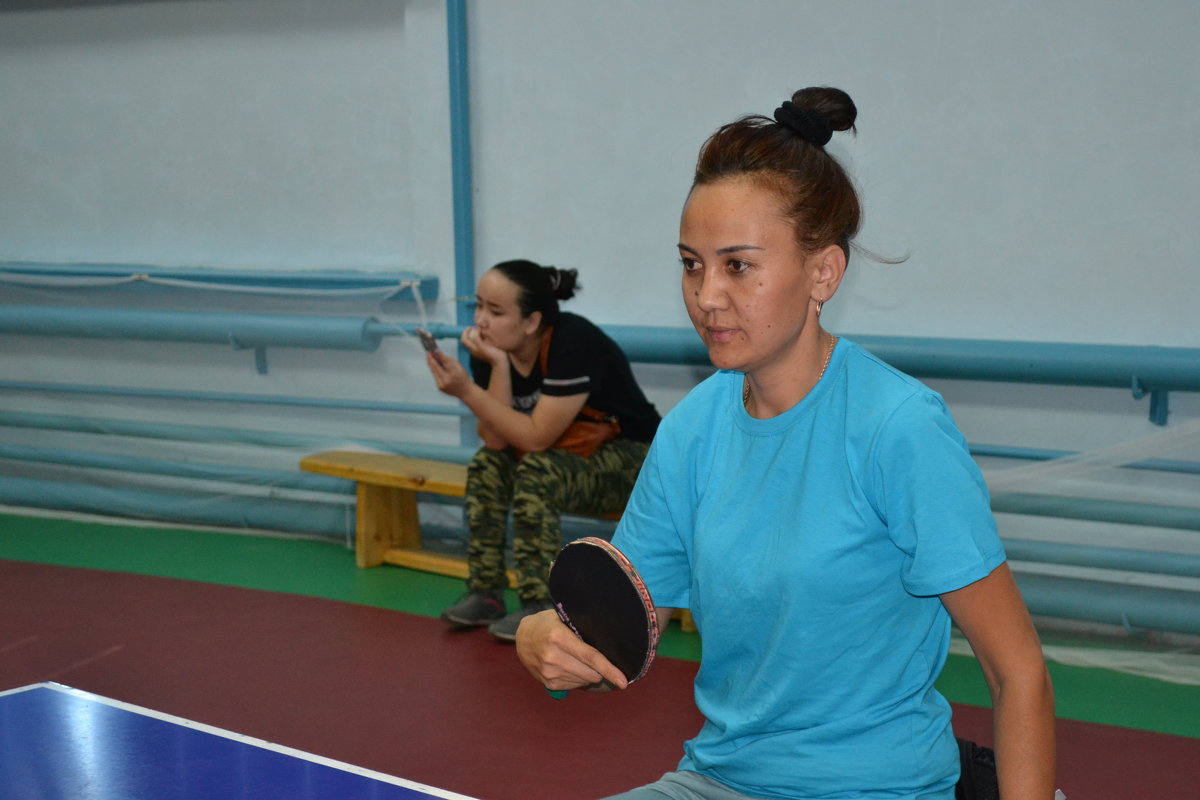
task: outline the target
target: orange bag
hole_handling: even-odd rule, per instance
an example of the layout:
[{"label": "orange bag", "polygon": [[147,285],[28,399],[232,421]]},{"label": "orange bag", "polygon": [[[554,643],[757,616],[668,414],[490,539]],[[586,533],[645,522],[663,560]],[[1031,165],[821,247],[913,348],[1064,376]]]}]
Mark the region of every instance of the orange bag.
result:
[{"label": "orange bag", "polygon": [[615,417],[585,406],[580,412],[576,420],[572,422],[552,447],[566,450],[586,458],[594,454],[604,443],[618,437],[621,431],[619,423]]}]

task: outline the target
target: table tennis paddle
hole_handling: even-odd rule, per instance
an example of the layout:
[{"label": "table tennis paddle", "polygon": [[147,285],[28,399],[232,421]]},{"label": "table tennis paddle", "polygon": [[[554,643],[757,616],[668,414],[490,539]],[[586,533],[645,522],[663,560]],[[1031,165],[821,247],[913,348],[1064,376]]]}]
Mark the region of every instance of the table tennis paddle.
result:
[{"label": "table tennis paddle", "polygon": [[569,543],[559,553],[551,567],[548,580],[550,595],[560,619],[585,642],[598,650],[632,682],[644,677],[654,658],[660,633],[654,603],[648,590],[633,565],[614,545],[600,538],[586,537]]}]

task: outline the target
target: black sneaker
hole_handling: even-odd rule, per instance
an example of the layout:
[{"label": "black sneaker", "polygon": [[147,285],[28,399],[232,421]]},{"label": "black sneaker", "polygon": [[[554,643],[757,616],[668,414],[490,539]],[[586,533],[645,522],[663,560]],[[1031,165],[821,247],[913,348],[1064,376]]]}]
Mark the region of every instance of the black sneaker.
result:
[{"label": "black sneaker", "polygon": [[511,642],[515,641],[517,630],[521,621],[526,617],[553,608],[553,604],[547,599],[523,601],[521,609],[506,616],[491,624],[488,629],[489,633],[501,640]]},{"label": "black sneaker", "polygon": [[449,624],[462,627],[471,627],[487,625],[503,618],[506,610],[503,598],[500,592],[472,591],[467,592],[460,600],[442,612],[441,619]]}]

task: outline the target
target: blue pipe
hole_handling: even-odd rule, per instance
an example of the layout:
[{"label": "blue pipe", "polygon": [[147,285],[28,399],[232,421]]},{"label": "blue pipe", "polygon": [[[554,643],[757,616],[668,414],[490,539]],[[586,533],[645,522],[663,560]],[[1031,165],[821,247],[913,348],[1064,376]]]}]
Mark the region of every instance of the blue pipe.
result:
[{"label": "blue pipe", "polygon": [[354,488],[346,480],[321,475],[291,471],[283,471],[190,462],[175,462],[136,456],[128,456],[80,451],[0,444],[0,459],[31,462],[88,469],[96,469],[248,484],[317,492],[346,493],[347,487]]},{"label": "blue pipe", "polygon": [[[0,484],[0,503],[13,506],[105,514],[137,519],[152,519],[240,528],[244,527],[322,535],[346,540],[353,535],[354,523],[350,497],[345,504],[330,505],[258,498],[222,497],[218,502],[211,498],[186,494],[109,488],[6,477]],[[1042,616],[1097,622],[1131,629],[1200,634],[1200,593],[1021,573],[1016,573],[1017,582],[1032,613]]]},{"label": "blue pipe", "polygon": [[144,388],[0,381],[0,391],[18,391],[147,398],[256,405],[274,405],[288,407],[329,408],[343,410],[358,410],[436,415],[471,416],[471,412],[462,405],[445,405],[402,402],[362,401],[343,399],[307,398],[285,396],[156,389]]},{"label": "blue pipe", "polygon": [[239,429],[229,429],[124,420],[0,411],[0,426],[95,434],[103,434],[180,441],[252,444],[269,447],[297,448],[309,452],[344,448],[351,444],[385,452],[464,464],[469,463],[475,452],[475,448],[429,444],[386,442]]},{"label": "blue pipe", "polygon": [[1095,499],[1021,493],[1004,493],[991,497],[991,507],[994,512],[1146,526],[1185,530],[1200,530],[1200,508]]},{"label": "blue pipe", "polygon": [[[902,371],[917,377],[1124,388],[1129,389],[1135,380],[1145,391],[1162,390],[1200,391],[1200,348],[1068,344],[990,340],[972,340],[848,335],[846,336]],[[693,329],[644,326],[604,325],[603,330],[621,346],[631,362],[703,366],[712,367],[706,350]],[[433,325],[430,330],[437,338],[457,338],[465,326]],[[373,325],[369,329],[384,336],[396,334]]]},{"label": "blue pipe", "polygon": [[707,350],[693,329],[621,325],[607,325],[602,328],[612,339],[618,343],[631,361],[638,363],[652,363],[712,367]]},{"label": "blue pipe", "polygon": [[351,538],[354,532],[353,498],[348,496],[346,504],[334,505],[266,498],[214,497],[187,493],[115,488],[13,477],[6,477],[0,484],[0,504],[86,513],[95,513],[135,519],[156,520],[237,528],[249,528]]},{"label": "blue pipe", "polygon": [[370,328],[374,319],[289,315],[113,309],[4,305],[0,307],[0,333],[28,335],[103,338],[223,344],[231,345],[237,349],[276,346],[372,351],[378,348],[381,336]]},{"label": "blue pipe", "polygon": [[857,342],[896,368],[920,377],[1121,388],[1140,387],[1143,391],[1168,390],[1200,391],[1200,349],[1147,346],[1098,345],[1008,341],[869,336],[850,336]]},{"label": "blue pipe", "polygon": [[[139,457],[0,444],[0,459],[66,466],[239,483],[342,494],[354,493],[354,482],[343,479],[311,474],[187,462],[183,463]],[[1041,541],[1005,539],[1005,546],[1009,559],[1200,578],[1200,556],[1175,553],[1076,545]]]},{"label": "blue pipe", "polygon": [[[1077,455],[1078,452],[1001,445],[981,444],[970,444],[970,452],[975,457],[991,457],[1039,461],[1047,461]],[[1122,468],[1191,474],[1200,474],[1200,462],[1165,459],[1147,459],[1140,461],[1124,464]]]},{"label": "blue pipe", "polygon": [[1200,577],[1200,556],[1177,553],[1103,547],[1005,538],[1003,542],[1007,557],[1013,560],[1076,566],[1189,577]]},{"label": "blue pipe", "polygon": [[[287,406],[440,415],[455,415],[467,418],[472,416],[470,410],[460,405],[445,405],[396,402],[341,400],[267,395],[143,389],[139,387],[111,387],[14,381],[0,381],[0,391],[98,395],[103,396],[138,397],[195,401]],[[997,457],[1041,461],[1070,456],[1075,452],[981,444],[971,444],[970,451],[976,457]],[[1200,462],[1160,459],[1149,459],[1124,465],[1126,468],[1190,474],[1200,474]],[[454,331],[456,326],[430,325],[437,337],[447,330]],[[29,425],[16,422],[15,427],[43,427],[53,429],[52,425]],[[179,438],[170,436],[156,436],[153,438]],[[376,442],[365,446],[380,447]]]},{"label": "blue pipe", "polygon": [[1049,617],[1093,622],[1122,627],[1130,631],[1142,630],[1200,634],[1200,593],[1180,590],[1118,584],[1104,582],[1015,572],[1015,579],[1032,614]]},{"label": "blue pipe", "polygon": [[[446,11],[447,24],[449,97],[455,260],[455,298],[473,296],[475,289],[475,269],[473,201],[473,171],[471,149],[469,73],[469,42],[466,0],[447,0]],[[474,421],[464,418],[459,424],[459,442],[465,446],[477,445],[478,439]],[[472,311],[464,304],[456,301],[454,305],[456,325],[465,326],[472,322]],[[469,357],[466,352],[459,351],[459,360],[466,367]]]},{"label": "blue pipe", "polygon": [[[85,468],[107,469],[141,473],[274,486],[337,493],[353,492],[353,482],[324,476],[207,464],[181,463],[138,457],[0,444],[0,458]],[[1200,577],[1200,556],[1175,553],[1067,544],[1006,538],[1005,545],[1009,557],[1018,560],[1185,576]],[[185,426],[166,426],[124,421],[88,421],[52,416],[0,414],[0,425],[97,432],[188,441],[244,441],[247,433]],[[407,455],[468,463],[472,454],[469,448],[431,447],[405,450]],[[274,446],[294,446],[314,445],[313,437],[293,437],[277,434],[266,434]],[[1152,517],[1157,506],[1139,506]],[[1128,515],[1131,522],[1145,524],[1146,520]],[[387,445],[376,449],[395,450],[394,446]],[[1046,503],[1046,511],[1054,510],[1054,504]]]},{"label": "blue pipe", "polygon": [[[354,493],[354,483],[348,480],[312,474],[188,462],[183,463],[139,457],[0,444],[0,459],[66,466],[239,483],[342,494]],[[1041,541],[1005,539],[1005,546],[1009,559],[1192,577],[1200,577],[1200,556],[1175,553],[1076,545]]]},{"label": "blue pipe", "polygon": [[[474,264],[473,175],[471,149],[469,86],[469,44],[466,0],[448,0],[446,6],[448,47],[449,93],[454,245],[455,249],[455,297],[473,296],[475,288]],[[463,304],[455,303],[457,324],[466,326],[471,323],[471,313]]]},{"label": "blue pipe", "polygon": [[[1106,387],[1136,388],[1142,392],[1174,390],[1200,391],[1200,349],[1104,345],[1082,345],[1004,341],[861,336],[852,338],[897,368],[920,377]],[[33,335],[118,338],[231,344],[236,347],[290,346],[375,351],[383,337],[411,332],[415,325],[392,326],[369,318],[345,318],[317,316],[52,307],[0,305],[0,333]],[[634,362],[710,366],[707,353],[694,332],[687,329],[617,325],[604,328]],[[431,331],[438,338],[457,338],[466,325],[432,324]]]},{"label": "blue pipe", "polygon": [[175,287],[135,280],[141,276],[151,279],[175,280],[212,286],[226,286],[302,292],[324,292],[328,293],[367,292],[391,288],[406,282],[419,284],[398,290],[384,299],[393,300],[413,297],[417,291],[423,299],[437,299],[439,281],[436,276],[415,274],[411,272],[391,273],[342,270],[243,270],[197,267],[178,268],[133,264],[0,262],[0,281],[25,286],[27,281],[16,280],[11,276],[26,276],[32,278],[67,278],[136,279],[131,282],[103,288],[138,288],[164,291]]}]

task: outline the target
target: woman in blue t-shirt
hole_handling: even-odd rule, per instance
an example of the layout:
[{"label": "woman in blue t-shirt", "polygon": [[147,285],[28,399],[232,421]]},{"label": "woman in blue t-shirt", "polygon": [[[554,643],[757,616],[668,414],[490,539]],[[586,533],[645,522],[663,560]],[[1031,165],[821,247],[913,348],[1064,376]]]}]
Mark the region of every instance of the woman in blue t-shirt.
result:
[{"label": "woman in blue t-shirt", "polygon": [[[483,446],[469,465],[465,505],[469,528],[467,593],[441,615],[446,622],[457,627],[487,626],[497,638],[513,641],[521,618],[550,607],[546,578],[549,564],[561,546],[561,513],[605,514],[622,512],[659,421],[659,415],[637,384],[626,357],[617,344],[586,318],[559,310],[559,302],[575,296],[577,272],[517,259],[497,264],[479,279],[473,327],[466,328],[460,340],[470,355],[471,375],[459,363],[434,350],[426,358],[440,390],[460,399],[474,412]],[[504,554],[510,509],[513,517],[513,557],[520,607],[508,614],[502,593],[507,582]]]},{"label": "woman in blue t-shirt", "polygon": [[[721,127],[703,145],[680,224],[683,302],[717,369],[664,418],[614,538],[646,581],[664,624],[671,607],[690,607],[704,644],[694,695],[706,722],[685,747],[678,769],[651,785],[619,795],[622,800],[699,800],[851,798],[953,800],[960,758],[946,701],[933,687],[947,655],[952,619],[969,639],[992,694],[999,787],[1004,800],[1052,800],[1055,768],[1053,694],[1038,638],[1005,559],[982,478],[940,395],[821,326],[821,310],[839,288],[861,216],[858,194],[840,165],[824,148],[834,132],[854,129],[856,106],[840,89],[799,90],[770,117],[748,116]],[[528,670],[550,690],[629,685],[620,672],[549,613],[528,617],[517,632],[518,655]]]}]

